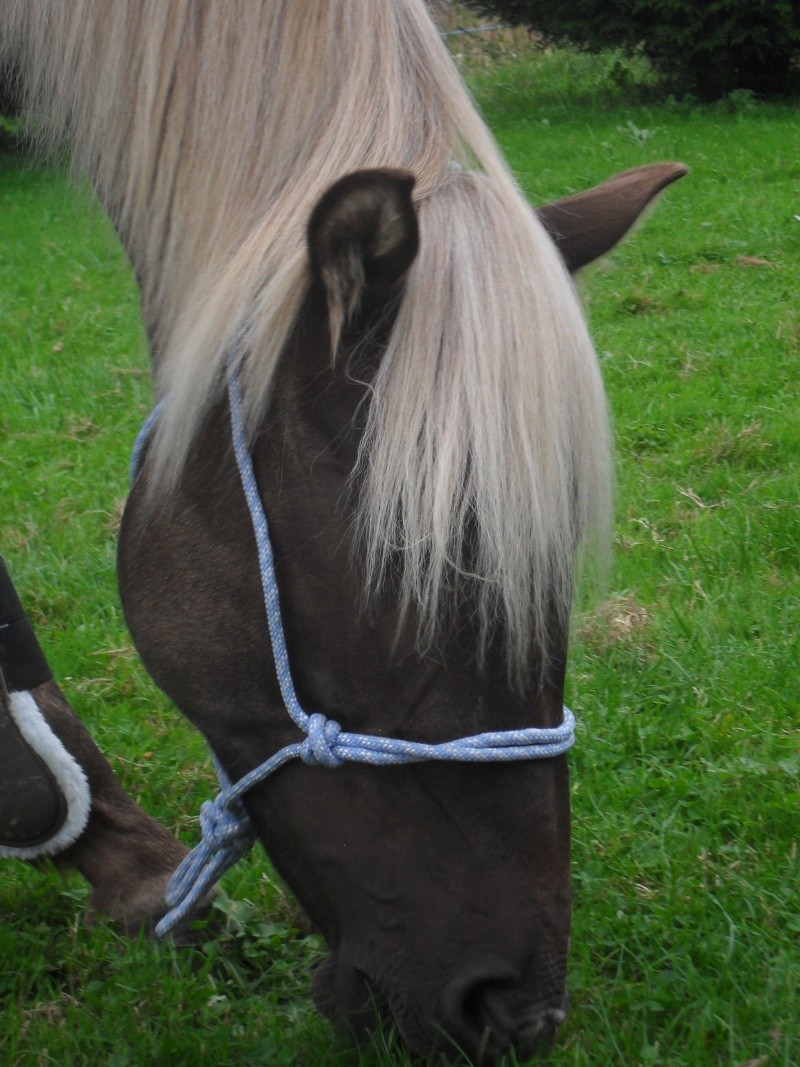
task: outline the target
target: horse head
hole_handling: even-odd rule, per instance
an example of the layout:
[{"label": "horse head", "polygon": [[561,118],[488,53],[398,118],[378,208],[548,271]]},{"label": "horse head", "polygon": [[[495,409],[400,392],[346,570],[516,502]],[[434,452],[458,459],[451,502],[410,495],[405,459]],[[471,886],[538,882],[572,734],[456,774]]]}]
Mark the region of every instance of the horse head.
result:
[{"label": "horse head", "polygon": [[[568,768],[561,756],[499,764],[424,762],[388,767],[349,764],[333,769],[293,761],[245,795],[245,807],[269,856],[325,937],[329,951],[312,978],[312,997],[326,1016],[359,1034],[373,1026],[376,1004],[386,1008],[413,1050],[497,1058],[512,1048],[524,1057],[550,1037],[567,1012],[565,987],[570,915]],[[370,593],[356,515],[368,457],[364,434],[375,382],[421,240],[410,173],[384,170],[353,173],[335,184],[316,205],[308,222],[308,290],[280,362],[267,415],[252,436],[251,450],[258,487],[269,520],[283,621],[295,687],[304,709],[334,717],[348,731],[436,744],[486,731],[555,726],[561,722],[567,637],[564,615],[553,606],[546,635],[532,635],[531,665],[523,681],[509,672],[500,618],[486,637],[469,580],[450,598],[443,595],[435,640],[420,641],[419,608],[397,593],[405,546],[399,542],[383,579]],[[299,736],[284,707],[271,655],[252,530],[231,454],[227,401],[221,398],[207,419],[172,497],[156,504],[147,500],[147,461],[131,492],[120,537],[119,574],[127,620],[143,660],[156,681],[203,733],[233,782]],[[577,249],[571,265],[578,266],[615,243],[625,228],[595,223],[594,253]],[[556,208],[542,219],[550,231],[584,207],[583,201]],[[561,245],[567,263],[574,239],[568,232]],[[473,535],[464,536],[467,562]]]}]

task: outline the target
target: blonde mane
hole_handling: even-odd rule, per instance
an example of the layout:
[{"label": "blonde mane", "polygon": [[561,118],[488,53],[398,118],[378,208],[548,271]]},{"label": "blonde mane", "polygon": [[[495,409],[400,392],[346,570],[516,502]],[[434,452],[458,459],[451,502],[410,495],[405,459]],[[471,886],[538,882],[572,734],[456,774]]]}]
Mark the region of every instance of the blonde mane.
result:
[{"label": "blonde mane", "polygon": [[574,290],[557,253],[516,186],[439,38],[422,0],[113,0],[4,0],[0,21],[0,50],[20,71],[27,109],[45,142],[66,146],[81,171],[90,177],[130,256],[140,286],[158,393],[171,395],[153,444],[156,483],[163,492],[175,486],[203,417],[219,393],[227,350],[242,335],[249,353],[243,389],[250,429],[263,418],[277,361],[308,286],[305,224],[319,195],[349,170],[388,165],[414,172],[422,242],[372,395],[360,464],[357,527],[368,587],[378,584],[399,551],[403,559],[401,602],[420,611],[423,643],[432,640],[453,593],[469,585],[475,596],[483,645],[499,621],[507,643],[509,670],[518,681],[527,675],[537,634],[542,641],[554,608],[568,612],[576,547],[608,522],[609,462],[605,404],[596,361]]}]

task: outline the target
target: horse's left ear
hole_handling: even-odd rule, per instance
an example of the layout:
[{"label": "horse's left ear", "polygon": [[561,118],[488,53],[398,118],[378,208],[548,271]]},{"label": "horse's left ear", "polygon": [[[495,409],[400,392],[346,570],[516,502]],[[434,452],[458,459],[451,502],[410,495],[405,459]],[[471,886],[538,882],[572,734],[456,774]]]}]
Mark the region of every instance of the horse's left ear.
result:
[{"label": "horse's left ear", "polygon": [[611,250],[634,225],[642,213],[663,189],[688,173],[688,167],[679,163],[657,163],[625,171],[590,189],[540,207],[536,213],[555,243],[570,272],[573,273]]},{"label": "horse's left ear", "polygon": [[323,284],[328,302],[335,349],[341,328],[365,302],[380,301],[404,275],[417,255],[420,234],[411,195],[416,180],[410,172],[392,169],[375,169],[351,173],[338,181],[324,194],[312,213],[308,227],[308,240],[312,272]]}]

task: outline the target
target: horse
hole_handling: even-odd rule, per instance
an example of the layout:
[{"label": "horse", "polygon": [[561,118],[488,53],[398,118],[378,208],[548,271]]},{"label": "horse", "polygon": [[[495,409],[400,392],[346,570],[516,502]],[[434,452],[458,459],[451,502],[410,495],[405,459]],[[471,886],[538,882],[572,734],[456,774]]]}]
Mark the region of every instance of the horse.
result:
[{"label": "horse", "polygon": [[[298,739],[300,731],[286,712],[259,580],[259,553],[231,446],[229,368],[234,362],[256,494],[268,516],[277,590],[294,686],[303,708],[335,718],[346,734],[435,746],[478,734],[561,730],[570,609],[579,570],[608,540],[610,447],[603,384],[570,274],[609,249],[682,168],[667,164],[636,171],[532,212],[458,76],[422,0],[320,0],[312,8],[286,0],[253,0],[240,6],[209,2],[5,0],[0,10],[0,54],[18,73],[21,95],[43,144],[67,148],[77,169],[90,179],[130,258],[139,285],[159,409],[142,446],[120,533],[117,571],[126,621],[147,672],[208,740],[225,781],[236,783]],[[511,1050],[524,1057],[549,1040],[566,1015],[566,971],[570,919],[568,767],[564,753],[499,763],[421,762],[392,766],[287,764],[240,798],[250,825],[328,944],[314,975],[311,995],[325,1016],[359,1036],[370,1030],[380,1003],[413,1052],[498,1058]]]}]

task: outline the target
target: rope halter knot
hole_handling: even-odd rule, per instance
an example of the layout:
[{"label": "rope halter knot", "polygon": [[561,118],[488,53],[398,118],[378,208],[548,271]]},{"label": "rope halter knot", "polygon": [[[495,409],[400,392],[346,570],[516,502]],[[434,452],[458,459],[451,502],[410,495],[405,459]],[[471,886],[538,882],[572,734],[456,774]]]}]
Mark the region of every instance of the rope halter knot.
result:
[{"label": "rope halter knot", "polygon": [[239,800],[231,797],[223,790],[214,801],[206,801],[201,806],[199,820],[203,839],[213,851],[217,851],[230,847],[249,846],[251,834],[245,822],[246,814]]},{"label": "rope halter knot", "polygon": [[345,756],[336,750],[337,742],[342,730],[341,725],[335,720],[331,719],[320,713],[314,713],[309,717],[306,740],[301,743],[300,752],[300,758],[308,765],[319,765],[330,768],[340,767],[345,761]]}]

